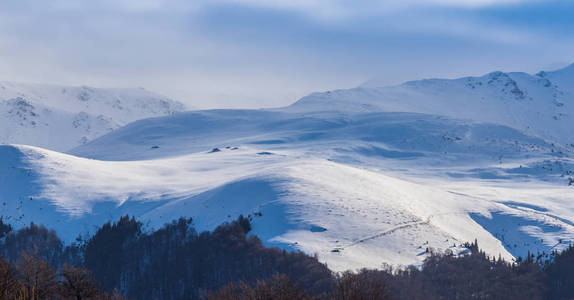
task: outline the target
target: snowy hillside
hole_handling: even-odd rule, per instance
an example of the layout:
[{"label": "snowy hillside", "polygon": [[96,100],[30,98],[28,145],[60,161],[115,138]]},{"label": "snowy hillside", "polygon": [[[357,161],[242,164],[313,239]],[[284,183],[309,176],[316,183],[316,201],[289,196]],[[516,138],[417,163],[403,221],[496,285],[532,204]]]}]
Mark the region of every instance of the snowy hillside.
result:
[{"label": "snowy hillside", "polygon": [[408,82],[399,86],[379,87],[374,80],[354,89],[311,94],[285,109],[298,112],[331,110],[364,112],[383,111],[426,113],[505,125],[574,147],[574,131],[571,130],[574,123],[574,64],[564,69],[552,72],[541,72],[537,74],[494,72],[481,77],[470,77],[452,80],[434,79]]},{"label": "snowy hillside", "polygon": [[275,111],[216,110],[184,113],[138,121],[71,151],[72,155],[26,146],[5,146],[0,148],[0,189],[1,213],[18,227],[33,221],[53,226],[67,241],[92,231],[98,225],[128,213],[136,216],[154,228],[179,216],[192,216],[198,229],[210,229],[241,214],[254,217],[254,232],[268,244],[317,254],[335,270],[379,266],[383,264],[418,264],[424,259],[426,247],[461,252],[460,244],[478,238],[480,245],[490,253],[508,258],[523,255],[528,251],[559,249],[574,239],[574,212],[570,204],[574,199],[566,180],[574,165],[568,149],[504,126],[412,113],[290,113]]},{"label": "snowy hillside", "polygon": [[24,144],[33,145],[55,150],[65,151],[82,144],[138,119],[171,114],[184,109],[182,104],[143,89],[105,89],[85,87],[70,87],[30,84],[20,84],[5,82],[0,82],[0,144]]},{"label": "snowy hillside", "polygon": [[[290,107],[273,110],[209,110],[170,114],[176,104],[166,101],[165,110],[155,110],[157,101],[128,103],[149,103],[144,110],[169,115],[139,120],[62,153],[25,145],[0,145],[0,216],[18,228],[32,221],[52,227],[69,243],[80,235],[88,236],[97,226],[126,214],[134,215],[152,229],[181,216],[192,217],[198,230],[209,230],[242,214],[252,217],[254,231],[266,244],[315,254],[335,270],[392,265],[421,264],[430,249],[464,252],[461,244],[478,239],[480,247],[490,254],[511,259],[532,252],[559,250],[574,242],[574,137],[570,131],[574,91],[568,83],[574,72],[572,68],[535,75],[495,72],[479,78],[416,81],[393,87],[367,87],[310,95]],[[121,121],[124,115],[110,107],[105,96],[100,97],[107,114]],[[62,101],[79,101],[75,97]]]}]

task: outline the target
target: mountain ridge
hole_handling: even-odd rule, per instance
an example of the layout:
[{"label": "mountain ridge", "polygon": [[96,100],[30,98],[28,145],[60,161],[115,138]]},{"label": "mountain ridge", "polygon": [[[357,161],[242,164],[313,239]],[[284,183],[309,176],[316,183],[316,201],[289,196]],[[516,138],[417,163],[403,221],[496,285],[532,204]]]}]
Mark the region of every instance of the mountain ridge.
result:
[{"label": "mountain ridge", "polygon": [[8,82],[0,82],[0,114],[2,122],[0,129],[0,144],[28,144],[61,151],[66,151],[138,119],[175,113],[184,109],[183,104],[165,97],[143,89],[136,89],[118,88],[108,89],[85,87],[76,87],[36,84],[24,84]]},{"label": "mountain ridge", "polygon": [[540,76],[517,72],[508,73],[494,72],[478,77],[465,77],[457,79],[430,79],[407,82],[398,86],[380,87],[365,87],[310,94],[282,110],[286,111],[299,112],[318,111],[322,110],[368,112],[384,111],[425,113],[499,124],[509,126],[531,134],[568,145],[574,143],[574,135],[570,129],[574,116],[574,80],[573,65],[562,71],[547,72],[544,76]]},{"label": "mountain ridge", "polygon": [[[192,217],[197,230],[209,230],[240,215],[249,216],[253,223],[253,234],[260,236],[264,244],[314,254],[336,271],[393,265],[419,265],[431,250],[464,253],[463,243],[476,240],[489,255],[510,260],[531,253],[563,249],[574,241],[574,194],[570,185],[574,180],[574,145],[569,145],[571,93],[549,79],[523,73],[493,72],[481,77],[446,80],[417,81],[390,88],[360,88],[313,94],[291,107],[268,110],[211,110],[184,112],[138,120],[63,153],[38,147],[19,145],[0,145],[0,213],[17,228],[36,221],[53,227],[68,244],[79,235],[89,237],[95,227],[126,214],[133,215],[154,229],[179,217]],[[26,116],[30,111],[24,100],[20,114]],[[550,75],[563,81],[569,76]],[[561,119],[551,118],[562,111]]]}]

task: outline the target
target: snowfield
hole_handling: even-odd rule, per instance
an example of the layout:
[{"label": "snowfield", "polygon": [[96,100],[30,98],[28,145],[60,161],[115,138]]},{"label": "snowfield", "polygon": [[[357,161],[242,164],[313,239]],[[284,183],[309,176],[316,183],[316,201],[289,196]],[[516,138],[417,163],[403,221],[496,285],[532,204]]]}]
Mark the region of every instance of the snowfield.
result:
[{"label": "snowfield", "polygon": [[[512,259],[533,252],[560,250],[574,241],[574,186],[569,185],[574,175],[572,132],[568,130],[572,100],[568,82],[574,84],[574,72],[570,69],[533,75],[494,73],[482,77],[449,81],[435,80],[415,82],[391,88],[368,87],[308,96],[290,107],[273,110],[220,110],[196,111],[140,120],[63,153],[32,146],[18,145],[0,145],[0,213],[6,221],[20,228],[32,221],[54,228],[66,242],[72,242],[79,236],[86,238],[101,224],[127,214],[134,215],[151,229],[180,217],[192,217],[198,230],[210,230],[243,214],[252,217],[254,233],[268,245],[315,254],[332,269],[338,271],[368,267],[420,264],[431,250],[465,253],[462,243],[478,240],[480,247],[492,255]],[[557,93],[556,99],[547,96],[546,88]],[[563,112],[562,120],[551,118],[557,112]]]}]

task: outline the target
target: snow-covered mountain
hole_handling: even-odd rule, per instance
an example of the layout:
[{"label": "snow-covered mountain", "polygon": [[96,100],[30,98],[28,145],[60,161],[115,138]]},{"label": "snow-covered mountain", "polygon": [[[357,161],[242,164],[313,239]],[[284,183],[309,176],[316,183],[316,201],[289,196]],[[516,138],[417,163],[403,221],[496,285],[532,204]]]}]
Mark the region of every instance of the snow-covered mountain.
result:
[{"label": "snow-covered mountain", "polygon": [[408,82],[398,86],[378,87],[375,81],[370,81],[359,87],[352,89],[315,93],[301,99],[286,109],[297,112],[330,110],[349,111],[394,111],[426,113],[504,125],[565,144],[574,144],[574,132],[571,127],[574,122],[574,64],[561,70],[550,72],[541,72],[537,74],[495,72],[479,77],[469,77],[453,80],[433,79]]},{"label": "snow-covered mountain", "polygon": [[34,84],[21,84],[5,82],[0,82],[0,144],[25,144],[38,146],[53,150],[66,151],[138,119],[167,115],[184,110],[183,104],[142,89],[108,89],[85,87],[70,87]]},{"label": "snow-covered mountain", "polygon": [[[427,248],[463,252],[462,243],[478,239],[480,247],[490,254],[511,259],[532,252],[562,249],[574,241],[574,178],[574,148],[570,142],[571,133],[566,130],[571,91],[565,86],[571,69],[537,75],[494,73],[478,78],[421,81],[388,88],[368,87],[311,95],[286,108],[271,110],[216,110],[188,112],[136,121],[64,153],[23,145],[0,145],[0,215],[18,228],[32,221],[52,227],[69,243],[79,235],[92,233],[96,226],[125,214],[134,215],[153,229],[180,216],[192,217],[198,230],[207,230],[243,214],[252,217],[254,231],[266,244],[314,253],[332,269],[341,270],[381,266],[386,263],[397,265],[418,264],[425,258]],[[545,120],[554,109],[564,109],[563,118]],[[546,88],[557,92],[556,96],[548,97]]]},{"label": "snow-covered mountain", "polygon": [[462,243],[478,238],[484,250],[510,258],[532,251],[563,247],[574,238],[574,210],[569,203],[574,199],[564,177],[574,164],[567,149],[502,125],[477,123],[436,116],[407,113],[292,113],[273,111],[214,110],[183,113],[172,116],[140,120],[64,154],[29,146],[0,146],[0,212],[18,227],[32,221],[52,226],[68,241],[104,222],[128,213],[155,227],[180,216],[192,216],[198,229],[210,229],[241,214],[253,216],[255,233],[268,244],[315,253],[335,270],[391,264],[416,264],[422,262],[427,247],[460,252]]}]

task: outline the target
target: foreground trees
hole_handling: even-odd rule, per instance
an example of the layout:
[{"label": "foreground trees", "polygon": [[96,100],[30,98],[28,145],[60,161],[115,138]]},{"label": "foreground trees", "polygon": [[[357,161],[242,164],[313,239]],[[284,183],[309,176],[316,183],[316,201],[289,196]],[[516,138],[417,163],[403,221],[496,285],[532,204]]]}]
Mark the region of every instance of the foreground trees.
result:
[{"label": "foreground trees", "polygon": [[88,270],[80,268],[75,268],[65,264],[63,267],[61,272],[62,278],[60,295],[65,298],[78,300],[87,299],[94,299],[102,294],[99,285]]},{"label": "foreground trees", "polygon": [[88,300],[86,299],[101,300],[120,300],[125,299],[117,293],[110,294],[101,289],[88,270],[79,268],[73,268],[67,265],[64,266],[59,274],[44,260],[27,254],[23,254],[14,266],[10,264],[7,260],[0,258],[0,298],[8,300],[12,299],[16,300],[25,299],[36,300],[53,299]]},{"label": "foreground trees", "polygon": [[334,274],[316,258],[305,254],[264,247],[257,237],[248,235],[251,225],[248,218],[241,217],[233,222],[221,225],[212,232],[197,233],[192,225],[191,219],[179,219],[154,232],[146,232],[139,221],[125,216],[117,222],[105,224],[88,240],[65,247],[53,231],[34,224],[17,231],[6,231],[0,241],[0,299],[123,299],[122,295],[132,299],[332,299],[340,300],[359,299],[574,299],[574,246],[561,253],[554,252],[548,255],[529,255],[515,263],[489,257],[479,249],[477,243],[466,244],[470,254],[458,257],[447,253],[429,253],[422,266],[402,269],[370,270]]},{"label": "foreground trees", "polygon": [[[316,296],[329,290],[334,281],[330,270],[316,258],[300,253],[265,247],[257,237],[247,235],[251,228],[250,221],[242,216],[235,221],[218,227],[212,232],[197,233],[192,225],[191,219],[179,219],[154,232],[144,233],[140,222],[126,216],[117,222],[104,224],[90,239],[81,243],[65,247],[52,231],[34,224],[29,227],[9,233],[4,241],[0,243],[0,253],[15,265],[17,270],[22,270],[20,281],[24,284],[26,295],[33,291],[43,299],[54,297],[54,283],[66,292],[59,292],[58,297],[67,297],[71,299],[91,299],[101,289],[115,291],[134,299],[198,299],[205,291],[218,289],[231,282],[240,281],[250,284],[261,282],[279,273],[290,278],[295,285]],[[23,253],[22,260],[19,255]]]},{"label": "foreground trees", "polygon": [[58,291],[59,283],[56,277],[56,271],[49,265],[47,261],[33,257],[25,253],[23,253],[16,265],[19,274],[20,280],[24,288],[26,298],[31,299],[49,299],[54,298]]},{"label": "foreground trees", "polygon": [[17,275],[15,271],[7,260],[0,258],[0,299],[21,298],[24,296],[24,291],[22,283],[17,279]]},{"label": "foreground trees", "polygon": [[392,299],[386,278],[381,278],[382,273],[378,273],[375,271],[363,270],[357,274],[350,272],[346,272],[339,276],[339,277],[330,297],[336,300],[359,299],[378,299],[383,300]]},{"label": "foreground trees", "polygon": [[236,283],[233,282],[223,287],[218,291],[208,292],[203,295],[206,300],[240,300],[245,299],[262,300],[273,299],[280,300],[303,299],[312,299],[310,296],[306,295],[304,291],[291,280],[288,276],[276,274],[264,281],[258,281],[254,284],[250,284],[244,281]]}]

